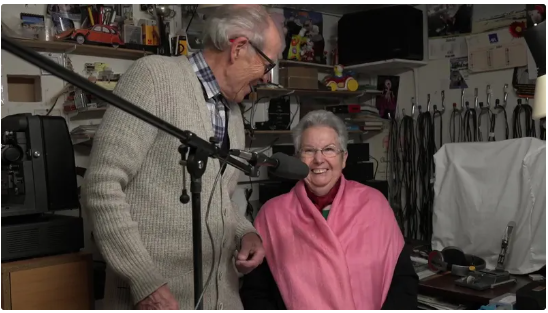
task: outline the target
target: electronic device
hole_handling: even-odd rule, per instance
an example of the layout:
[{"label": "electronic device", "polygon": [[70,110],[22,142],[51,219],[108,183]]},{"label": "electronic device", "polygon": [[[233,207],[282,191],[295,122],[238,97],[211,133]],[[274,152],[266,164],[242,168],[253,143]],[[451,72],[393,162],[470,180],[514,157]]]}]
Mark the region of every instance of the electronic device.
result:
[{"label": "electronic device", "polygon": [[25,215],[79,208],[79,202],[77,190],[77,180],[75,168],[75,158],[71,139],[65,119],[57,116],[40,116],[28,114],[17,114],[4,117],[1,122],[2,138],[2,155],[1,162],[2,188],[1,207],[2,217]]},{"label": "electronic device", "polygon": [[289,130],[291,122],[290,97],[280,97],[282,98],[271,99],[269,103],[268,112],[268,120],[264,122],[255,122],[255,128],[259,130]]},{"label": "electronic device", "polygon": [[287,179],[298,180],[306,178],[308,176],[309,170],[308,166],[300,160],[292,156],[278,152],[269,157],[262,153],[236,149],[231,149],[228,154],[239,157],[258,166],[267,167],[269,175],[272,175],[276,177]]},{"label": "electronic device", "polygon": [[338,44],[339,63],[347,66],[396,58],[422,61],[424,57],[423,36],[423,11],[408,5],[397,5],[361,12],[357,12],[343,15],[338,22]]},{"label": "electronic device", "polygon": [[498,286],[507,284],[512,283],[516,283],[516,279],[511,278],[510,274],[506,271],[488,270],[473,272],[468,273],[467,276],[461,278],[455,281],[455,284],[459,286],[469,288],[475,290],[481,291],[494,288]]},{"label": "electronic device", "polygon": [[435,272],[441,272],[450,271],[452,275],[461,276],[467,276],[471,271],[482,270],[487,266],[485,260],[479,257],[465,253],[457,247],[450,246],[443,249],[442,251],[434,250],[429,254],[428,261],[428,265],[429,269]]},{"label": "electronic device", "polygon": [[384,197],[388,199],[389,194],[388,192],[389,188],[388,181],[384,180],[376,180],[372,179],[374,180],[370,180],[363,182],[361,182],[365,185],[375,189],[381,192],[384,196]]},{"label": "electronic device", "polygon": [[456,285],[480,291],[494,288],[501,285],[512,283],[516,283],[516,279],[512,278],[509,272],[504,270],[505,259],[508,252],[508,248],[512,233],[517,224],[513,221],[510,221],[507,226],[502,240],[501,251],[499,255],[496,267],[494,270],[481,269],[477,271],[472,269],[466,276],[455,281]]},{"label": "electronic device", "polygon": [[57,116],[40,116],[29,114],[16,114],[3,117],[1,126],[2,134],[2,261],[10,261],[25,258],[75,252],[84,247],[83,232],[83,222],[81,217],[64,216],[50,214],[56,211],[72,209],[80,209],[73,146],[65,119]]},{"label": "electronic device", "polygon": [[343,170],[343,173],[346,179],[356,181],[366,185],[366,182],[374,179],[374,168],[375,166],[373,162],[368,162],[368,161],[357,163],[349,163],[348,160],[346,166]]},{"label": "electronic device", "polygon": [[1,258],[2,262],[11,261],[26,258],[76,252],[84,247],[83,219],[80,217],[66,216],[58,214],[39,214],[28,216],[19,216],[2,218],[1,236]]}]

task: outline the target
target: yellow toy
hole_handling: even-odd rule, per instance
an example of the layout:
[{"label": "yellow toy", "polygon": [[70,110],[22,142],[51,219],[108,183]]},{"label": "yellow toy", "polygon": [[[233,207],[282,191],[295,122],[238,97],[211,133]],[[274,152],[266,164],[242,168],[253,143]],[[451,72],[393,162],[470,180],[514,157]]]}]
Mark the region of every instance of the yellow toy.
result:
[{"label": "yellow toy", "polygon": [[345,90],[350,91],[355,91],[358,89],[359,85],[356,79],[348,75],[343,75],[344,66],[340,65],[334,65],[334,76],[328,77],[325,79],[326,87],[330,87],[331,91]]},{"label": "yellow toy", "polygon": [[303,28],[299,33],[298,35],[293,35],[291,40],[289,49],[288,54],[288,60],[294,60],[301,61],[302,57],[302,48],[301,48],[304,43],[305,45],[307,41],[307,37],[304,36],[307,29]]}]

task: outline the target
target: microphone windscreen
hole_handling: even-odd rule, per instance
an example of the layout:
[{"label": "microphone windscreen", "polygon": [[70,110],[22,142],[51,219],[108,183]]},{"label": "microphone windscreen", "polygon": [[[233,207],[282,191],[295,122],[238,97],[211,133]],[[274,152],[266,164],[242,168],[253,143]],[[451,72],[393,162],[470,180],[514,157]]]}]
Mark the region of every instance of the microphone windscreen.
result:
[{"label": "microphone windscreen", "polygon": [[269,172],[273,175],[281,178],[299,180],[303,179],[307,177],[309,173],[309,168],[307,165],[297,158],[279,152],[272,155],[271,159],[276,159],[278,162],[278,166],[274,168],[273,167],[269,168]]}]

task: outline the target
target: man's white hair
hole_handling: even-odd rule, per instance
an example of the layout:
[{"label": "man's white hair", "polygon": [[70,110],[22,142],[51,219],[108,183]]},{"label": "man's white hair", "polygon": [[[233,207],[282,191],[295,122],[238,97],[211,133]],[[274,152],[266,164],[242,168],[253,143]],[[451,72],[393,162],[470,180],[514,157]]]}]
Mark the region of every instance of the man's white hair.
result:
[{"label": "man's white hair", "polygon": [[[207,17],[203,40],[206,48],[211,48],[223,51],[230,46],[230,39],[241,37],[247,37],[258,49],[263,49],[265,43],[264,36],[272,20],[266,9],[260,5],[238,5],[229,4],[222,5],[215,10],[213,14]],[[280,31],[278,26],[278,32]]]}]

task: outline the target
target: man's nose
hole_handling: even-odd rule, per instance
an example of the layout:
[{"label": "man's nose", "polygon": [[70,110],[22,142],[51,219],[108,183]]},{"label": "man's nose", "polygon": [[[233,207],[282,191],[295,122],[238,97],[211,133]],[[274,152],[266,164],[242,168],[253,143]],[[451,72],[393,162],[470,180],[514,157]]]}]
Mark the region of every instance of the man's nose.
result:
[{"label": "man's nose", "polygon": [[269,83],[271,79],[270,80],[270,75],[272,74],[268,73],[264,75],[263,75],[260,80],[260,82],[264,84]]}]

